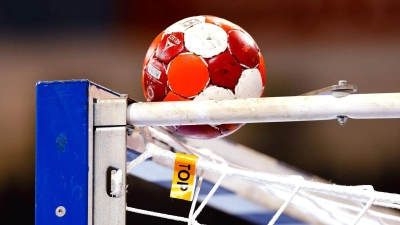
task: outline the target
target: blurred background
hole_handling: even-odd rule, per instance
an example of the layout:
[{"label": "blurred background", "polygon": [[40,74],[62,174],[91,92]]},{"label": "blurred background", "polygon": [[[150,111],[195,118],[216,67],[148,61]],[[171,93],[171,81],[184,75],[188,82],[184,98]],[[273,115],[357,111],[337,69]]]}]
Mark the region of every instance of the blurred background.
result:
[{"label": "blurred background", "polygon": [[[40,80],[88,79],[118,92],[129,94],[132,98],[140,101],[144,100],[141,88],[141,68],[144,56],[151,42],[160,32],[173,23],[186,17],[197,15],[213,15],[224,18],[242,27],[251,34],[258,44],[265,59],[267,68],[267,78],[265,96],[293,96],[335,84],[342,79],[358,86],[358,93],[400,92],[400,1],[380,0],[342,0],[308,1],[210,0],[173,2],[169,1],[116,1],[106,0],[86,1],[17,0],[13,1],[0,1],[0,86],[0,213],[4,222],[34,222],[35,140],[35,83]],[[333,183],[348,185],[372,184],[376,190],[399,193],[400,181],[400,120],[350,120],[343,127],[336,121],[256,124],[248,124],[227,138],[278,159],[293,166],[326,179]]]}]

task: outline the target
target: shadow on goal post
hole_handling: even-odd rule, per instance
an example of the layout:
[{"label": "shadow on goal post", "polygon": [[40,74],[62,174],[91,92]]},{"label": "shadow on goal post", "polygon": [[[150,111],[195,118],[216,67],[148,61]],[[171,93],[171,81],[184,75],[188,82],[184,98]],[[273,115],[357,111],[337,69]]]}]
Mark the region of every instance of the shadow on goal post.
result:
[{"label": "shadow on goal post", "polygon": [[[270,157],[243,146],[220,139],[205,142],[176,136],[164,130],[162,126],[185,124],[212,124],[319,120],[338,119],[342,124],[348,118],[364,119],[379,118],[400,118],[400,93],[355,95],[356,87],[345,82],[299,96],[289,97],[191,102],[136,103],[129,98],[87,80],[71,80],[67,81],[41,81],[36,84],[36,165],[35,224],[85,225],[114,224],[126,224],[127,214],[137,213],[155,217],[161,217],[160,221],[193,224],[210,224],[214,221],[223,222],[200,216],[205,207],[211,208],[223,218],[227,215],[243,223],[254,224],[400,224],[400,214],[391,208],[400,209],[400,195],[375,191],[372,186],[345,186],[328,184],[322,179],[290,168]],[[192,198],[195,204],[188,202],[186,211],[179,215],[136,208],[135,202],[127,201],[127,197],[141,198],[155,193],[127,193],[127,188],[137,185],[126,181],[135,176],[135,181],[155,186],[150,190],[169,192],[174,171],[174,162],[181,153],[198,156],[195,166],[197,178]],[[228,116],[223,113],[235,111]],[[131,224],[142,224],[139,220]]]}]

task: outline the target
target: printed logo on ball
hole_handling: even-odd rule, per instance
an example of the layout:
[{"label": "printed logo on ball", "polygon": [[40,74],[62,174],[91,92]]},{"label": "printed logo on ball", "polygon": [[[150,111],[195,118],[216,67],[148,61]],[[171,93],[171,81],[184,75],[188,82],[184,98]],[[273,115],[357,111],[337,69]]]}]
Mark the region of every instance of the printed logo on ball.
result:
[{"label": "printed logo on ball", "polygon": [[161,75],[161,71],[156,68],[150,64],[148,66],[147,72],[148,70],[148,73],[157,79],[159,79]]},{"label": "printed logo on ball", "polygon": [[177,45],[181,43],[181,40],[180,40],[176,37],[174,35],[170,35],[168,38],[168,43],[171,45]]},{"label": "printed logo on ball", "polygon": [[183,32],[190,27],[196,24],[203,23],[204,23],[206,18],[203,16],[197,16],[193,17],[189,17],[175,23],[169,27],[165,30],[165,33],[179,32]]},{"label": "printed logo on ball", "polygon": [[148,86],[146,90],[147,91],[148,99],[148,100],[152,101],[150,100],[153,100],[154,96],[154,92],[152,87],[150,86]]},{"label": "printed logo on ball", "polygon": [[195,24],[201,23],[203,21],[201,20],[200,19],[196,17],[192,17],[192,18],[187,19],[189,20],[184,20],[180,22],[177,23],[180,24],[183,28],[187,28]]}]

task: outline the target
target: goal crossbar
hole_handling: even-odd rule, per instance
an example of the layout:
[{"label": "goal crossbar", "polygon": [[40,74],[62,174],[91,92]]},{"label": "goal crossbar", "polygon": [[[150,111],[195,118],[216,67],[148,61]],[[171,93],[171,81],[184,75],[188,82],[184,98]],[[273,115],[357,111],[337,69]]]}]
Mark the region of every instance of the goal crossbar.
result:
[{"label": "goal crossbar", "polygon": [[181,125],[204,124],[245,123],[274,122],[305,121],[328,120],[336,119],[338,116],[356,119],[369,119],[400,118],[400,93],[384,93],[380,94],[355,94],[340,98],[329,95],[313,96],[273,97],[221,100],[188,101],[166,102],[144,102],[131,104],[128,108],[127,117],[127,123],[138,126],[162,126]]}]

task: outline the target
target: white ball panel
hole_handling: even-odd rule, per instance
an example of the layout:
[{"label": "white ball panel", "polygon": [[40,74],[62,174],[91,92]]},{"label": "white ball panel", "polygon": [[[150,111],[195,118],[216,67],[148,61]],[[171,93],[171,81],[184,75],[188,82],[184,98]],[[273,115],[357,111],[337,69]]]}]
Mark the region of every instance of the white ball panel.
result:
[{"label": "white ball panel", "polygon": [[217,100],[230,99],[234,99],[235,97],[231,90],[216,86],[211,86],[209,87],[208,87],[204,90],[199,95],[194,98],[194,101],[205,100]]},{"label": "white ball panel", "polygon": [[165,31],[165,33],[182,32],[183,32],[193,25],[201,23],[205,23],[205,21],[206,17],[202,16],[196,16],[192,17],[189,17],[181,20],[168,27]]},{"label": "white ball panel", "polygon": [[235,88],[235,94],[236,98],[259,98],[263,90],[262,79],[261,75],[258,69],[247,69],[242,72],[240,79],[239,77],[239,79],[238,83]]},{"label": "white ball panel", "polygon": [[216,25],[207,23],[200,23],[188,28],[185,32],[184,37],[185,45],[189,51],[201,56],[207,58],[217,55],[222,52],[226,49],[228,45],[227,38],[228,38],[226,32],[220,27]]}]

